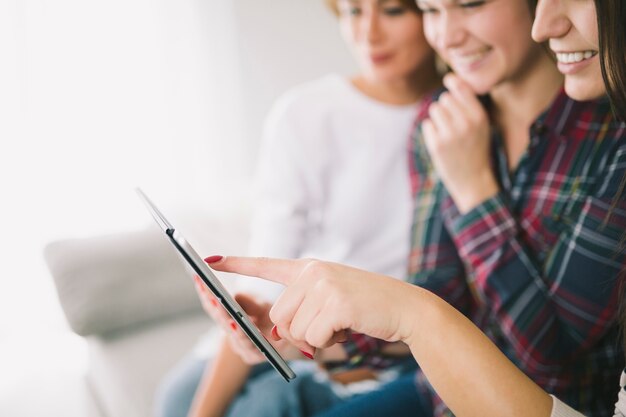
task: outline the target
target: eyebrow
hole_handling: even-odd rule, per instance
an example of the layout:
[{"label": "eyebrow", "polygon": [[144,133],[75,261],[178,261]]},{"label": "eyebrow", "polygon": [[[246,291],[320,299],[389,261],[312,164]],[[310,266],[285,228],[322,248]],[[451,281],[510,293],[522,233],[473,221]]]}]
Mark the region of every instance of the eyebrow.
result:
[{"label": "eyebrow", "polygon": [[[343,0],[346,2],[352,4],[358,4],[362,3],[362,0]],[[380,5],[384,5],[382,4],[387,3],[394,0],[377,0],[377,3]]]}]

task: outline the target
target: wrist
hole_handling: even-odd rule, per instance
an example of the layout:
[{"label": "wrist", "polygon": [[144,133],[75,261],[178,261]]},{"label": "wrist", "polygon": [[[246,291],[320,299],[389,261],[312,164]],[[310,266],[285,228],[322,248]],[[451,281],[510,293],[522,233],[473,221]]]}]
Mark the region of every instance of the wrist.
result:
[{"label": "wrist", "polygon": [[417,358],[416,354],[426,345],[441,338],[433,337],[433,332],[439,333],[449,324],[443,317],[447,309],[451,308],[449,304],[436,295],[429,291],[420,287],[414,287],[418,289],[413,293],[413,308],[405,312],[407,319],[405,334],[402,340],[408,347],[412,354]]},{"label": "wrist", "polygon": [[460,187],[450,187],[448,190],[457,208],[461,214],[465,214],[478,206],[487,200],[497,195],[500,190],[499,186],[490,170],[486,172],[478,175],[469,183]]},{"label": "wrist", "polygon": [[419,340],[423,337],[422,333],[423,329],[421,323],[425,318],[424,316],[429,314],[429,309],[428,305],[430,292],[418,286],[406,283],[402,283],[409,287],[404,290],[404,296],[401,302],[393,304],[397,306],[397,315],[399,324],[398,329],[398,341],[402,342],[411,348],[411,343],[415,340]]}]

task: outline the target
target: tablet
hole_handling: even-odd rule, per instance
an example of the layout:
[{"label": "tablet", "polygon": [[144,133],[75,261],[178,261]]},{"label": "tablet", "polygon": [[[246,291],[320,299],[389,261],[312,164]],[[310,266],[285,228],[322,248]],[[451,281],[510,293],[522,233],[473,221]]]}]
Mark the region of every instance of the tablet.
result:
[{"label": "tablet", "polygon": [[154,219],[166,235],[187,264],[191,267],[248,337],[272,365],[287,382],[296,377],[296,375],[287,363],[267,340],[238,303],[234,300],[208,266],[192,247],[174,227],[170,224],[140,188],[135,189]]}]

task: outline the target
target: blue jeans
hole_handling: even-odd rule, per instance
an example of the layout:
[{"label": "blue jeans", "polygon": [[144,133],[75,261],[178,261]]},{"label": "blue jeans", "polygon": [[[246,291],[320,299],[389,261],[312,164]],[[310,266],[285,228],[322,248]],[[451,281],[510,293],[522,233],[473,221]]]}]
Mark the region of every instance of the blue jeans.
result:
[{"label": "blue jeans", "polygon": [[[364,416],[368,417],[387,416],[431,416],[432,412],[428,403],[419,398],[414,381],[415,362],[409,361],[401,376],[373,391],[344,398],[339,397],[332,388],[332,384],[318,371],[314,362],[299,361],[290,363],[298,376],[288,384],[267,362],[254,367],[246,383],[227,411],[226,417],[339,417]],[[189,358],[180,363],[166,378],[157,391],[155,417],[187,417],[196,388],[199,384],[207,362],[193,358]]]},{"label": "blue jeans", "polygon": [[409,372],[375,390],[367,393],[357,395],[333,406],[329,409],[321,413],[315,414],[315,417],[403,417],[432,417],[433,411],[429,400],[422,398],[416,387],[415,380],[415,372]]},{"label": "blue jeans", "polygon": [[[321,378],[314,362],[297,362],[290,363],[298,377],[287,383],[267,362],[253,367],[246,383],[227,411],[226,417],[308,417],[330,408],[341,401],[332,389],[328,380]],[[187,417],[195,393],[208,362],[194,358],[187,358],[169,373],[158,388],[155,400],[155,417]]]}]

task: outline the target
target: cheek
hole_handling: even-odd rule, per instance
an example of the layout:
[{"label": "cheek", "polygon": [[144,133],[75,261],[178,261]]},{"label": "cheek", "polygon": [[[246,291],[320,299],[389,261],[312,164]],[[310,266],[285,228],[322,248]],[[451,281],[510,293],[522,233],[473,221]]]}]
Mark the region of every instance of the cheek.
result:
[{"label": "cheek", "polygon": [[593,9],[582,15],[580,19],[580,23],[574,23],[581,34],[594,48],[599,49],[599,40],[597,23],[595,11],[595,7]]},{"label": "cheek", "polygon": [[349,19],[340,18],[340,32],[344,40],[348,46],[353,50],[358,43],[358,33],[357,26],[353,24]]},{"label": "cheek", "polygon": [[442,51],[437,49],[436,24],[435,20],[427,15],[424,17],[423,28],[424,35],[426,42],[442,56]]},{"label": "cheek", "polygon": [[406,45],[409,49],[414,51],[420,55],[422,55],[426,52],[431,52],[431,47],[426,38],[424,32],[420,26],[419,30],[413,30],[410,35],[406,40]]}]

